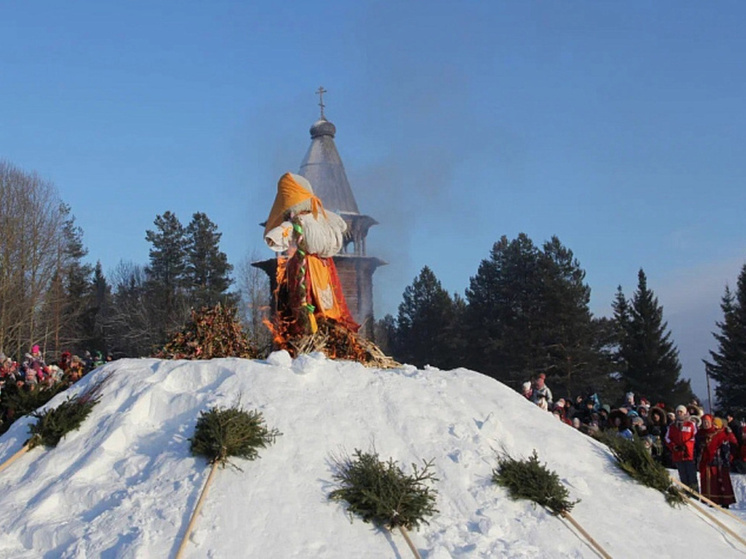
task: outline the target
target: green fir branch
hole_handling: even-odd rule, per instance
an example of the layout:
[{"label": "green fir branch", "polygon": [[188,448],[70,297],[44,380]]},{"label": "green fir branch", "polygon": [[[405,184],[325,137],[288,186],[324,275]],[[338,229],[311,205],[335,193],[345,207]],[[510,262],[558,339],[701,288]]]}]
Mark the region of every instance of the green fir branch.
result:
[{"label": "green fir branch", "polygon": [[619,467],[639,483],[657,490],[663,494],[668,504],[672,506],[679,506],[685,502],[685,497],[681,490],[674,485],[666,468],[661,464],[655,461],[640,439],[636,435],[633,440],[626,439],[613,433],[604,432],[597,437],[598,440],[608,446]]},{"label": "green fir branch", "polygon": [[253,460],[259,457],[258,450],[274,442],[281,433],[275,429],[268,429],[262,415],[259,411],[246,411],[238,405],[223,409],[214,407],[205,412],[201,412],[196,425],[195,434],[191,439],[190,449],[193,455],[204,456],[211,464],[217,462],[224,467],[229,464],[240,470],[237,466],[229,462],[228,457],[233,456],[249,460]]},{"label": "green fir branch", "polygon": [[60,440],[65,437],[67,433],[78,429],[91,412],[93,408],[100,400],[102,388],[110,378],[110,374],[95,382],[85,391],[75,396],[69,397],[56,408],[33,413],[32,415],[37,418],[37,422],[29,427],[31,437],[27,443],[30,449],[41,444],[48,448],[56,447]]},{"label": "green fir branch", "polygon": [[424,462],[422,467],[412,464],[412,475],[407,475],[397,466],[397,462],[390,458],[387,462],[380,461],[377,453],[355,450],[353,457],[346,456],[332,459],[337,471],[333,476],[340,486],[329,494],[329,499],[336,501],[347,501],[349,514],[358,514],[364,522],[368,522],[391,529],[400,525],[407,529],[419,527],[420,523],[428,524],[426,517],[438,512],[435,507],[437,492],[427,484],[438,480],[432,471],[433,461]]},{"label": "green fir branch", "polygon": [[498,459],[498,467],[493,470],[492,481],[498,485],[505,487],[513,500],[527,499],[547,508],[555,515],[559,515],[570,512],[579,501],[569,501],[569,492],[560,480],[556,472],[550,471],[545,464],[539,463],[538,456],[535,449],[527,460],[516,460],[504,452]]}]

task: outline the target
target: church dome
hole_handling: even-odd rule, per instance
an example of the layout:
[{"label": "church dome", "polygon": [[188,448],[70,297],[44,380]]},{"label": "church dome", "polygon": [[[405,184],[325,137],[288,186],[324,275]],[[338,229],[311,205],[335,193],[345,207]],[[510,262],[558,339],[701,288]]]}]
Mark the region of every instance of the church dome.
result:
[{"label": "church dome", "polygon": [[334,137],[336,133],[336,128],[334,124],[322,117],[313,124],[310,129],[310,132],[312,139],[322,136],[329,136]]}]

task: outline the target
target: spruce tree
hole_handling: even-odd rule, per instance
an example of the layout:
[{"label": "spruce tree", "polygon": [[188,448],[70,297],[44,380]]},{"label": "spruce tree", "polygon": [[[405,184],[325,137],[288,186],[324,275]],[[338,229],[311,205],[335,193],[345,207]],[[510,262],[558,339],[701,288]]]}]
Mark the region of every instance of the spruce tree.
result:
[{"label": "spruce tree", "polygon": [[154,222],[156,230],[146,230],[146,240],[152,244],[149,254],[150,262],[146,268],[148,304],[158,325],[160,342],[165,341],[169,332],[180,327],[188,317],[189,307],[185,291],[186,255],[186,240],[184,228],[176,215],[167,210],[162,216],[158,215]]},{"label": "spruce tree", "polygon": [[60,233],[56,239],[56,254],[54,270],[44,302],[42,310],[42,321],[46,324],[45,329],[48,334],[45,351],[48,359],[56,359],[63,350],[76,349],[83,344],[86,336],[85,329],[86,300],[90,292],[91,265],[82,262],[87,252],[82,240],[83,230],[75,224],[75,219],[69,206],[63,203],[58,207],[58,215],[61,220]]},{"label": "spruce tree", "polygon": [[425,266],[412,284],[406,288],[403,294],[403,302],[399,305],[395,341],[394,355],[397,360],[413,364],[420,367],[428,364],[443,368],[450,368],[457,365],[457,344],[458,334],[452,325],[458,318],[454,301],[429,267]]},{"label": "spruce tree", "polygon": [[466,326],[471,347],[469,366],[504,382],[517,389],[521,383],[541,372],[547,374],[547,382],[556,394],[575,394],[601,384],[608,376],[599,334],[588,307],[591,289],[584,283],[585,275],[573,253],[554,237],[540,249],[522,232],[516,239],[509,241],[504,235],[493,247],[489,259],[483,260],[467,291]]},{"label": "spruce tree", "polygon": [[723,312],[723,321],[716,323],[719,333],[712,333],[718,344],[717,351],[710,351],[711,361],[705,361],[705,368],[708,375],[715,380],[718,384],[715,390],[718,409],[741,415],[746,414],[746,265],[744,265],[739,275],[735,295],[727,285],[721,303],[721,308]]},{"label": "spruce tree", "polygon": [[517,389],[521,383],[543,369],[545,352],[539,334],[544,322],[540,301],[540,294],[543,289],[540,251],[525,234],[521,233],[515,240],[509,241],[505,235],[493,245],[489,258],[482,261],[466,292],[467,306],[467,329],[471,348],[470,357],[470,367],[504,382]]},{"label": "spruce tree", "polygon": [[228,262],[227,255],[218,248],[222,234],[218,230],[217,226],[204,213],[196,212],[193,216],[185,231],[185,239],[186,259],[185,276],[193,307],[197,309],[207,306],[211,307],[220,302],[235,303],[235,297],[229,298],[226,292],[232,282],[229,275],[233,268]]},{"label": "spruce tree", "polygon": [[562,245],[557,237],[553,236],[543,247],[546,307],[546,316],[550,319],[545,325],[544,342],[548,355],[547,374],[552,377],[556,393],[560,389],[569,396],[575,396],[590,389],[598,390],[598,385],[604,383],[608,369],[604,364],[604,354],[598,346],[596,326],[589,308],[591,289],[585,282],[585,272],[580,266],[572,251]]},{"label": "spruce tree", "polygon": [[673,342],[666,322],[663,321],[663,310],[653,292],[648,288],[646,274],[641,268],[638,274],[638,286],[630,302],[626,301],[620,287],[613,307],[618,328],[620,345],[616,355],[626,390],[634,392],[639,397],[643,396],[654,402],[664,402],[669,405],[688,403],[693,397],[689,381],[680,379],[681,366],[678,356],[678,351]]},{"label": "spruce tree", "polygon": [[89,348],[108,353],[111,349],[108,337],[111,315],[112,298],[111,289],[104,275],[100,261],[98,261],[95,266],[91,283],[91,292],[88,300],[86,318],[86,331]]}]

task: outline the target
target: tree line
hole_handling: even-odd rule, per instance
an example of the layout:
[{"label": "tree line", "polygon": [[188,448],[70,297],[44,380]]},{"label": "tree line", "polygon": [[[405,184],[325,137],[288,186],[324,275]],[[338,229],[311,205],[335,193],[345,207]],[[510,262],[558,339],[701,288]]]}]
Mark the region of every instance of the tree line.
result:
[{"label": "tree line", "polygon": [[[594,317],[589,308],[591,288],[585,283],[585,272],[572,252],[555,236],[538,247],[525,233],[512,240],[502,236],[480,264],[463,296],[446,292],[430,267],[425,267],[403,293],[397,316],[387,315],[375,323],[375,341],[396,360],[421,366],[428,364],[445,369],[468,367],[515,387],[543,372],[556,394],[572,396],[592,390],[612,402],[631,390],[655,402],[689,402],[693,396],[689,382],[681,379],[678,352],[663,316],[663,309],[649,286],[643,269],[639,271],[637,289],[628,299],[620,287],[612,304],[613,317]],[[82,230],[52,183],[0,160],[0,297],[0,351],[20,358],[34,344],[40,344],[51,361],[65,351],[95,350],[119,356],[149,356],[189,319],[191,309],[218,304],[236,305],[255,346],[269,349],[272,341],[262,322],[269,309],[269,287],[265,273],[249,264],[257,255],[248,256],[236,271],[219,247],[221,232],[205,213],[195,212],[186,226],[170,210],[155,217],[154,228],[144,233],[151,246],[147,265],[121,261],[107,279],[100,264],[88,265]],[[733,293],[727,286],[721,304],[724,319],[716,324],[718,347],[705,364],[707,374],[719,384],[715,390],[718,406],[746,414],[746,264]]]},{"label": "tree line", "polygon": [[[556,236],[539,246],[523,233],[511,240],[503,236],[480,263],[463,296],[448,293],[430,268],[426,266],[406,289],[396,317],[388,315],[376,323],[377,341],[399,361],[442,368],[466,367],[484,373],[518,390],[522,383],[544,372],[556,396],[574,397],[596,391],[606,402],[620,402],[628,391],[668,405],[691,402],[694,397],[689,380],[680,379],[681,367],[677,350],[655,294],[648,286],[644,269],[639,269],[637,288],[628,298],[619,287],[612,305],[613,317],[594,317],[589,308],[591,288],[585,283],[585,272],[573,254]],[[718,324],[720,349],[712,353],[712,363],[707,363],[708,374],[718,381],[717,405],[746,413],[746,265],[735,296],[727,289],[723,301],[724,321]]]},{"label": "tree line", "polygon": [[217,304],[236,305],[245,310],[244,319],[261,344],[267,345],[267,336],[261,332],[261,314],[267,311],[269,296],[268,289],[261,290],[263,272],[252,268],[245,262],[238,271],[238,289],[230,291],[236,281],[231,275],[233,267],[219,247],[221,236],[217,226],[203,212],[194,213],[187,225],[183,225],[175,214],[169,211],[155,217],[153,230],[146,230],[145,237],[151,246],[147,265],[121,261],[108,279],[99,264],[91,265],[85,261],[88,254],[83,242],[83,231],[76,223],[70,207],[62,202],[54,184],[0,160],[0,220],[4,231],[0,239],[0,351],[19,359],[35,344],[39,344],[50,361],[56,361],[64,350],[78,353],[98,351],[115,356],[148,356],[163,345],[171,334],[183,326],[193,309]]}]

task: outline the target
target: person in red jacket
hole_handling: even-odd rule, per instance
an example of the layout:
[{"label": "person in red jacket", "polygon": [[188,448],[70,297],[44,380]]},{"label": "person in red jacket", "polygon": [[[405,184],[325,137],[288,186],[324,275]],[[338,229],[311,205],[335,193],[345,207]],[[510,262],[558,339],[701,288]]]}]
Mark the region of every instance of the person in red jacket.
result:
[{"label": "person in red jacket", "polygon": [[695,460],[695,439],[697,432],[697,427],[690,418],[686,406],[680,405],[675,408],[675,420],[668,428],[665,438],[665,443],[671,452],[673,461],[678,471],[681,482],[698,492],[699,488]]},{"label": "person in red jacket", "polygon": [[727,508],[736,502],[730,476],[730,447],[737,444],[736,438],[727,426],[723,425],[722,420],[712,417],[709,413],[702,416],[701,428],[697,435],[697,451],[699,472],[703,496],[717,504]]}]

